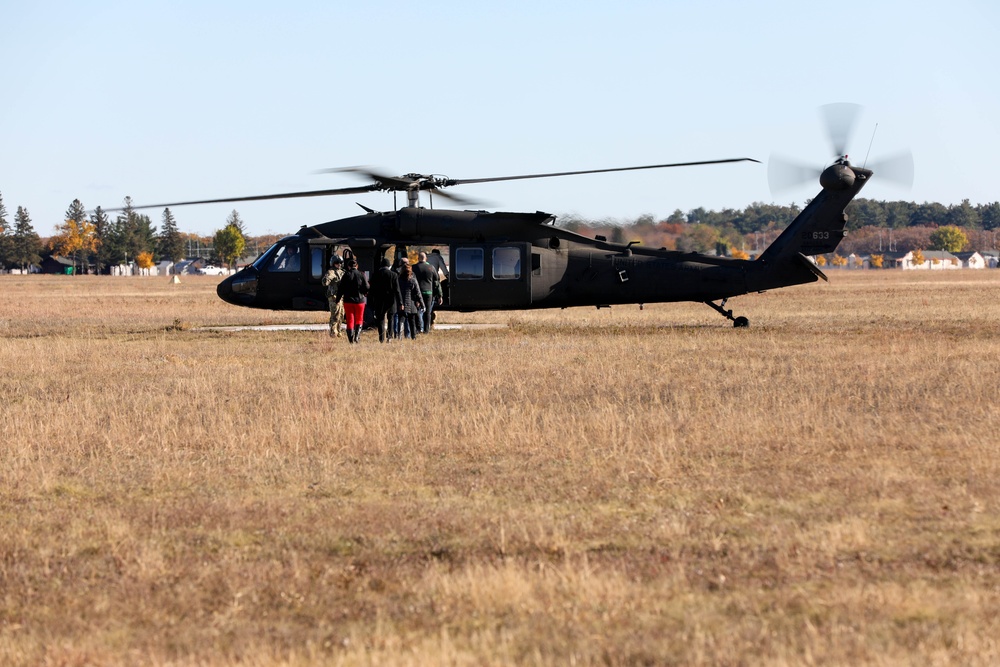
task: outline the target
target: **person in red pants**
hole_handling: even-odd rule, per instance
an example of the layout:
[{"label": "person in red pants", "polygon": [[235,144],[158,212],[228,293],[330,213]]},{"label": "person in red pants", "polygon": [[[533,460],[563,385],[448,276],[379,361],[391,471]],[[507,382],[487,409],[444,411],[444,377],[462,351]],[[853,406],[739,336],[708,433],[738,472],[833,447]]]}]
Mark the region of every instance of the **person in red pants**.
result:
[{"label": "person in red pants", "polygon": [[353,344],[359,341],[363,323],[363,318],[367,294],[369,290],[369,283],[363,272],[358,269],[356,258],[351,257],[346,263],[346,271],[338,287],[336,301],[343,301],[346,322],[348,342]]}]

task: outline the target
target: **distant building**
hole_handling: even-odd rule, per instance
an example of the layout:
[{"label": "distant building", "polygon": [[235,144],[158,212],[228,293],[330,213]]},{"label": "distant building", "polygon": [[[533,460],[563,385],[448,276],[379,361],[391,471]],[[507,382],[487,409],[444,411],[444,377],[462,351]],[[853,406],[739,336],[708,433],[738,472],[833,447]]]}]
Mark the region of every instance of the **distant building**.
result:
[{"label": "distant building", "polygon": [[897,266],[905,270],[937,270],[958,269],[962,268],[962,263],[956,256],[949,252],[945,251],[936,251],[927,250],[919,252],[923,255],[923,262],[915,262],[914,257],[915,251],[910,251],[897,260]]},{"label": "distant building", "polygon": [[115,276],[130,276],[136,274],[134,263],[128,262],[130,263],[124,263],[108,266],[108,274]]},{"label": "distant building", "polygon": [[177,262],[174,267],[174,275],[180,275],[197,274],[200,268],[204,266],[207,263],[205,259],[201,258],[192,258]]},{"label": "distant building", "polygon": [[174,264],[171,260],[164,260],[155,264],[151,272],[152,275],[165,276],[169,276],[173,272]]},{"label": "distant building", "polygon": [[847,256],[847,268],[852,269],[867,269],[871,268],[871,259],[870,255],[859,255],[855,253],[852,253]]},{"label": "distant building", "polygon": [[960,260],[962,268],[977,269],[983,269],[987,268],[986,259],[978,252],[962,252],[953,254]]},{"label": "distant building", "polygon": [[39,272],[45,274],[53,274],[72,275],[74,272],[74,262],[64,257],[56,255],[52,255],[43,258],[39,266]]},{"label": "distant building", "polygon": [[880,253],[883,258],[883,268],[889,269],[890,268],[902,268],[902,259],[910,253],[899,252],[895,251],[890,252],[888,251]]}]

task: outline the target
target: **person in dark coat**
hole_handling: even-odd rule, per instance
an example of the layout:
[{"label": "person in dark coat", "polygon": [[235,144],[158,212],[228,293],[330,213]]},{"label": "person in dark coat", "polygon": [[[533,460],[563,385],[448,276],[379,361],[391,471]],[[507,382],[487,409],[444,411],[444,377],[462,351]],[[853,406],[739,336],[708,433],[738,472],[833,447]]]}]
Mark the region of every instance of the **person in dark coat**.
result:
[{"label": "person in dark coat", "polygon": [[348,339],[349,343],[355,343],[359,341],[361,331],[363,323],[363,317],[367,294],[370,288],[367,278],[357,267],[357,260],[353,257],[348,259],[346,265],[347,269],[339,284],[336,299],[338,301],[343,301],[344,306]]},{"label": "person in dark coat", "polygon": [[[407,337],[404,335],[404,326],[406,321],[405,314],[399,311],[397,302],[392,309],[392,328],[394,333],[394,337],[398,339],[402,337]],[[409,260],[405,255],[401,255],[396,259],[391,268],[398,278],[402,271],[402,265],[409,264]],[[405,334],[408,335],[408,330]]]},{"label": "person in dark coat", "polygon": [[407,333],[411,339],[415,339],[419,324],[420,313],[424,308],[422,297],[419,286],[413,275],[412,270],[409,264],[402,264],[400,268],[400,275],[398,279],[400,298],[396,309],[400,316],[405,319]]},{"label": "person in dark coat", "polygon": [[392,339],[392,332],[391,326],[394,306],[403,300],[399,289],[398,275],[390,267],[390,259],[383,257],[381,261],[381,266],[371,278],[369,295],[370,303],[379,332],[379,339],[381,343]]},{"label": "person in dark coat", "polygon": [[431,333],[432,314],[434,306],[442,302],[442,295],[438,270],[429,263],[425,252],[420,252],[418,256],[419,261],[413,268],[413,273],[418,282],[425,307],[421,320],[421,333]]}]

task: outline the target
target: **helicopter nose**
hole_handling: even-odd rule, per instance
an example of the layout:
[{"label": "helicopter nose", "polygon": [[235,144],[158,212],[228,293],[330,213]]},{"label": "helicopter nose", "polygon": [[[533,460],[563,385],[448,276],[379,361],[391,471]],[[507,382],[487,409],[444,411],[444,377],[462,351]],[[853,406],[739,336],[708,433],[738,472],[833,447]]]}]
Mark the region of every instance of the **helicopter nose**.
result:
[{"label": "helicopter nose", "polygon": [[234,305],[247,306],[252,304],[256,296],[258,280],[255,270],[251,268],[242,270],[220,282],[217,287],[217,295],[223,300]]},{"label": "helicopter nose", "polygon": [[224,301],[232,303],[233,292],[232,287],[232,283],[234,276],[230,276],[218,284],[217,289],[217,295]]}]

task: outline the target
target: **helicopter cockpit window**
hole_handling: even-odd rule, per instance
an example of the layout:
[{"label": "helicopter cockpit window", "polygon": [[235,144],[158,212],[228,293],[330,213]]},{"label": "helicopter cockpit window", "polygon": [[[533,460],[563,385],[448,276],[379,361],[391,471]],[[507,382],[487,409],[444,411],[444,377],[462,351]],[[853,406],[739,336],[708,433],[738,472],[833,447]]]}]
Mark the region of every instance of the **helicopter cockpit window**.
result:
[{"label": "helicopter cockpit window", "polygon": [[497,280],[516,280],[521,278],[521,269],[520,250],[515,247],[498,247],[493,250],[493,278]]},{"label": "helicopter cockpit window", "polygon": [[457,248],[453,269],[453,273],[458,280],[481,280],[484,276],[484,252],[482,248]]},{"label": "helicopter cockpit window", "polygon": [[298,272],[301,267],[300,246],[296,243],[289,243],[278,248],[272,257],[267,269],[271,272]]},{"label": "helicopter cockpit window", "polygon": [[269,263],[271,258],[273,255],[276,244],[274,244],[269,247],[254,260],[253,265],[256,269],[261,270]]}]

